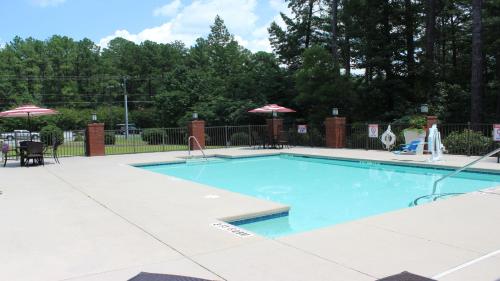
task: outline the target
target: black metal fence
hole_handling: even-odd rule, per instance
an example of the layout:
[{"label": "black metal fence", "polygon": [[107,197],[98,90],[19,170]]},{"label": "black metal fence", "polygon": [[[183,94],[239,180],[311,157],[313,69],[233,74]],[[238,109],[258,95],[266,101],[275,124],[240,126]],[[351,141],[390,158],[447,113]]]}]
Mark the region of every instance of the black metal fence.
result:
[{"label": "black metal fence", "polygon": [[106,155],[121,154],[155,152],[161,152],[181,150],[187,150],[187,141],[188,135],[187,128],[181,128],[152,128],[140,130],[129,130],[128,136],[125,131],[105,130],[105,151]]},{"label": "black metal fence", "polygon": [[[105,130],[105,151],[106,155],[119,154],[153,152],[162,152],[180,150],[187,150],[188,130],[185,126],[178,128],[154,128],[139,130],[130,130],[128,136],[124,132]],[[493,140],[493,124],[478,124],[474,125],[463,123],[461,124],[439,124],[438,128],[441,134],[442,141],[446,148],[447,153],[463,155],[483,155],[497,147],[498,143]],[[54,132],[30,133],[26,131],[0,132],[0,144],[9,146],[8,159],[18,159],[20,142],[30,140],[44,142],[48,156],[52,153],[52,140],[56,138],[62,143],[58,146],[58,157],[79,156],[85,156],[85,130],[74,130],[61,133]],[[214,126],[205,128],[205,139],[206,149],[231,147],[254,146],[259,144],[269,133],[267,125],[246,125],[242,126]],[[369,123],[346,124],[346,148],[355,149],[385,150],[380,137],[389,124],[378,124],[378,132],[377,137],[368,137]],[[307,124],[307,132],[299,132],[297,124],[284,124],[283,129],[291,146],[301,146],[322,147],[326,146],[324,124]],[[390,124],[392,132],[396,135],[395,149],[405,143],[405,130],[412,127],[407,124]],[[421,133],[425,136],[423,129]]]},{"label": "black metal fence", "polygon": [[205,127],[205,138],[206,148],[236,147],[247,146],[253,146],[257,144],[267,133],[267,125],[247,125],[245,126],[221,126]]}]

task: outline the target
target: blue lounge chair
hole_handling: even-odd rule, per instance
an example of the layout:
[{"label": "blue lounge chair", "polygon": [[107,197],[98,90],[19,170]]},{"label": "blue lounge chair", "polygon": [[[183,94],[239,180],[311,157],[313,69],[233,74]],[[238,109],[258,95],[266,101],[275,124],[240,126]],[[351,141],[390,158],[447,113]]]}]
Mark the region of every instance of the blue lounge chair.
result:
[{"label": "blue lounge chair", "polygon": [[396,151],[393,151],[393,153],[398,154],[409,155],[413,155],[417,154],[417,151],[420,145],[422,145],[425,143],[421,140],[415,140],[408,144],[401,146],[400,150]]}]

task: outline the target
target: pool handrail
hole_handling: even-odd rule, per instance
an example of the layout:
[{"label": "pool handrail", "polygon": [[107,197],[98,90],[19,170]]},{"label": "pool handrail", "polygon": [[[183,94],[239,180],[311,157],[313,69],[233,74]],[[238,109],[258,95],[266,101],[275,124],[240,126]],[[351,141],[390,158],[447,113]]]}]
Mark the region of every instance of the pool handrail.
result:
[{"label": "pool handrail", "polygon": [[204,151],[199,142],[195,136],[189,136],[188,139],[188,155],[190,158],[191,154],[191,139],[193,139],[198,146],[199,149],[202,153],[204,159],[207,160],[208,160]]},{"label": "pool handrail", "polygon": [[494,150],[471,162],[452,172],[443,176],[435,181],[433,185],[433,189],[432,196],[436,195],[436,192],[438,183],[449,177],[453,176],[459,173],[473,165],[479,162],[488,157],[490,157],[500,152],[500,148],[498,148]]}]

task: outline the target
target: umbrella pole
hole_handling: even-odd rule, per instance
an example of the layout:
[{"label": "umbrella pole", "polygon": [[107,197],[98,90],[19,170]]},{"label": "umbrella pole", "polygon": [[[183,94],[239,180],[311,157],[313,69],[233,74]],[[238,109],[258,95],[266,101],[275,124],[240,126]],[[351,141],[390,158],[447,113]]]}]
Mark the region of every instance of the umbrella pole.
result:
[{"label": "umbrella pole", "polygon": [[32,140],[31,133],[31,123],[30,118],[30,114],[28,111],[28,124],[29,138],[30,142]]},{"label": "umbrella pole", "polygon": [[272,123],[271,121],[272,129],[272,140],[271,138],[273,149],[275,146],[276,141],[275,135],[275,131],[274,122],[275,116],[274,116],[275,114],[273,110],[272,112]]}]

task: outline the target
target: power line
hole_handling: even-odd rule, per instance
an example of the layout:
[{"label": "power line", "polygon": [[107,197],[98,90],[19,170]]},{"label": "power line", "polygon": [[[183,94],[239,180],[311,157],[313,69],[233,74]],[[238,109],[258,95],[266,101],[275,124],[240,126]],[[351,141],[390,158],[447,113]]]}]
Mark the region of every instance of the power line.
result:
[{"label": "power line", "polygon": [[168,79],[164,76],[140,76],[118,75],[111,75],[79,76],[30,76],[8,75],[0,75],[0,80],[13,81],[49,81],[53,80],[66,81],[76,81],[81,80],[79,81],[92,80],[117,80],[121,80],[126,76],[128,81],[142,81],[157,80],[161,80]]},{"label": "power line", "polygon": [[[44,102],[42,103],[46,105],[53,104],[92,104],[92,105],[97,103],[92,101],[88,102],[83,102],[85,101],[79,102],[73,102],[69,101],[67,102]],[[123,104],[123,101],[113,101],[109,102],[102,102],[99,104],[105,104],[103,105],[112,104]],[[128,101],[128,103],[154,103],[154,101]],[[0,106],[6,106],[11,105],[10,103],[0,103]]]}]

